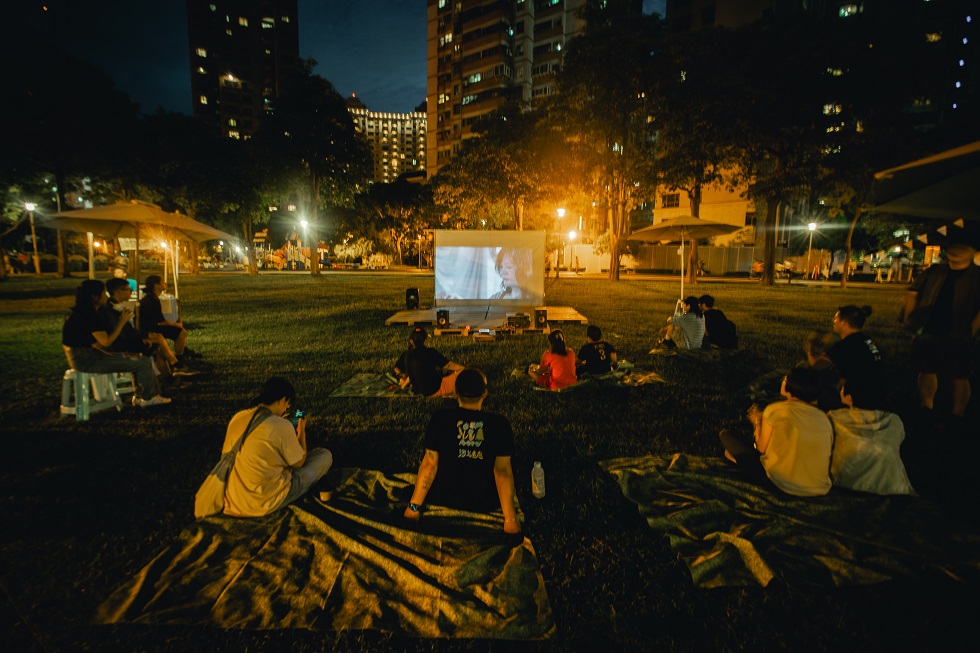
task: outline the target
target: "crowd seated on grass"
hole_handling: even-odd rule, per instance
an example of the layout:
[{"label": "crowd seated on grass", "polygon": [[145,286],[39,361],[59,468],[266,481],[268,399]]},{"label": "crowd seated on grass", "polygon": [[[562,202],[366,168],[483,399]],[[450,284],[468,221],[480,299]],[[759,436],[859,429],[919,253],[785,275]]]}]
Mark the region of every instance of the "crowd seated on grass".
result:
[{"label": "crowd seated on grass", "polygon": [[700,309],[697,297],[691,296],[679,301],[674,316],[668,318],[667,325],[663,331],[663,337],[657,345],[667,348],[674,348],[691,350],[702,349],[705,332],[705,322]]},{"label": "crowd seated on grass", "polygon": [[784,400],[769,404],[764,410],[753,404],[748,411],[747,417],[753,428],[751,436],[738,432],[723,430],[720,435],[725,457],[733,462],[752,479],[763,481],[767,479],[778,489],[788,494],[798,496],[824,496],[831,489],[830,466],[833,443],[833,431],[827,415],[816,406],[819,384],[819,377],[812,369],[794,367],[784,378],[780,389]]},{"label": "crowd seated on grass", "polygon": [[464,367],[451,361],[434,348],[426,346],[427,332],[422,326],[415,326],[410,331],[408,348],[400,357],[395,366],[394,372],[402,389],[410,388],[413,392],[429,397],[446,397],[454,395],[456,378]]},{"label": "crowd seated on grass", "polygon": [[528,369],[528,374],[537,385],[548,390],[558,390],[575,384],[578,380],[576,373],[576,357],[573,351],[567,348],[564,333],[559,329],[554,329],[548,335],[550,349],[544,352],[539,364],[531,365]]},{"label": "crowd seated on grass", "polygon": [[725,349],[738,349],[738,342],[736,325],[730,320],[725,315],[721,310],[714,308],[715,300],[711,295],[705,294],[698,298],[698,304],[704,319],[704,337],[703,348],[714,347]]},{"label": "crowd seated on grass", "polygon": [[424,453],[410,501],[404,512],[404,519],[417,523],[426,503],[467,511],[489,513],[500,509],[503,514],[503,531],[516,536],[521,530],[515,507],[516,492],[511,461],[515,449],[513,431],[508,418],[481,409],[488,394],[487,379],[481,369],[465,368],[456,377],[456,407],[443,409],[435,413],[425,429]]},{"label": "crowd seated on grass", "polygon": [[603,340],[600,327],[593,325],[589,325],[586,332],[587,342],[580,349],[577,356],[576,376],[580,378],[584,375],[597,376],[607,374],[616,368],[617,362],[617,352],[611,344]]},{"label": "crowd seated on grass", "polygon": [[168,404],[172,400],[161,395],[160,386],[150,358],[142,355],[111,351],[112,347],[123,332],[124,327],[133,316],[133,310],[127,306],[123,308],[115,325],[111,328],[99,311],[108,301],[105,284],[99,280],[84,280],[77,289],[74,307],[62,328],[62,341],[69,364],[76,371],[94,373],[132,373],[135,381],[134,405],[145,408]]}]

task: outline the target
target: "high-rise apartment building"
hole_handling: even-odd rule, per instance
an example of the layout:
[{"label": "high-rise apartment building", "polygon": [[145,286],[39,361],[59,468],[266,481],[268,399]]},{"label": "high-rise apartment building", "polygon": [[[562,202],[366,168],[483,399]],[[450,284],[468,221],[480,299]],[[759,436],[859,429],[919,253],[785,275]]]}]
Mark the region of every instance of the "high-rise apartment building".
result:
[{"label": "high-rise apartment building", "polygon": [[299,48],[297,0],[186,0],[190,56],[190,68],[193,112],[194,117],[210,125],[223,136],[233,138],[249,138],[258,128],[261,117],[268,104],[278,96],[283,80],[299,66]]},{"label": "high-rise apartment building", "polygon": [[430,178],[460,150],[464,141],[473,135],[473,125],[481,118],[493,112],[508,100],[528,104],[555,91],[555,72],[561,65],[563,48],[569,39],[583,30],[585,26],[578,14],[586,0],[427,0],[427,106],[428,140],[426,151],[426,171]]},{"label": "high-rise apartment building", "polygon": [[373,159],[373,182],[392,182],[405,173],[419,172],[424,174],[426,161],[426,114],[419,110],[408,113],[378,112],[369,111],[359,99],[352,95],[347,101],[349,111],[352,115],[356,131],[365,137],[371,148]]}]

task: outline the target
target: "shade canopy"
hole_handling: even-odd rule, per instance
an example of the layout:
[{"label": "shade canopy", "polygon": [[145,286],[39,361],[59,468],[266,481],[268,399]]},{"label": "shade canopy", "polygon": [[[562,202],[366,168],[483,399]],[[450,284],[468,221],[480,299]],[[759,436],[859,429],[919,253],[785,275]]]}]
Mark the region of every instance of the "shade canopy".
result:
[{"label": "shade canopy", "polygon": [[684,259],[683,250],[685,240],[693,240],[731,233],[741,228],[733,225],[706,220],[690,216],[682,216],[666,220],[657,224],[637,230],[628,236],[627,240],[647,242],[681,242],[681,248],[681,298],[684,299]]},{"label": "shade canopy", "polygon": [[980,204],[977,200],[980,187],[980,140],[893,168],[875,173],[871,196],[872,207],[875,212],[907,215],[920,217],[952,220],[962,218],[980,221]]},{"label": "shade canopy", "polygon": [[39,223],[47,227],[82,233],[89,232],[112,238],[149,238],[159,236],[163,240],[184,238],[200,243],[212,240],[235,240],[232,235],[178,213],[169,213],[154,204],[137,200],[132,200],[93,208],[65,211],[40,218]]}]

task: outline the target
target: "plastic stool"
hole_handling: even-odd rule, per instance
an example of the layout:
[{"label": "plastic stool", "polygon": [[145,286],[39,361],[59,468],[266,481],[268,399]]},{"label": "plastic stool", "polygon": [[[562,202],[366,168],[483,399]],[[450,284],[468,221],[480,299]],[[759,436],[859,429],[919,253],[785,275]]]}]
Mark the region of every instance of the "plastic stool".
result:
[{"label": "plastic stool", "polygon": [[112,374],[116,385],[116,390],[119,395],[131,394],[135,393],[135,384],[133,374],[126,372],[118,372]]},{"label": "plastic stool", "polygon": [[92,373],[80,372],[70,369],[65,372],[62,385],[62,398],[60,412],[62,416],[75,414],[77,421],[88,421],[90,413],[115,407],[117,411],[122,411],[122,401],[117,390],[114,373]]}]

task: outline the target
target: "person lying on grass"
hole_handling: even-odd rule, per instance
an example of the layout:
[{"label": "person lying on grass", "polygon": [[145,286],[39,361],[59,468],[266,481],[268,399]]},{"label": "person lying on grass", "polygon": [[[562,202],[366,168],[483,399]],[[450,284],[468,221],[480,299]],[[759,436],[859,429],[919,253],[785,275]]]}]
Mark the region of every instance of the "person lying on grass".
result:
[{"label": "person lying on grass", "polygon": [[581,347],[578,353],[578,366],[576,370],[577,377],[585,374],[596,376],[607,374],[614,369],[617,363],[617,352],[611,344],[602,339],[602,330],[597,325],[589,325],[586,332],[587,343]]},{"label": "person lying on grass", "polygon": [[551,348],[542,355],[540,364],[530,366],[527,372],[537,385],[550,390],[557,390],[577,383],[575,354],[567,348],[564,335],[560,329],[552,330],[548,337]]},{"label": "person lying on grass", "polygon": [[830,466],[833,443],[833,431],[828,416],[815,405],[819,388],[818,374],[813,370],[799,367],[791,369],[782,382],[781,393],[785,400],[772,403],[763,411],[753,404],[746,415],[754,428],[751,439],[724,429],[719,436],[725,449],[724,455],[754,480],[768,480],[785,493],[797,496],[824,496],[831,489]]},{"label": "person lying on grass", "polygon": [[437,350],[425,345],[428,334],[422,326],[414,326],[410,332],[409,339],[409,347],[401,356],[395,365],[394,372],[402,389],[411,388],[413,392],[429,397],[448,397],[454,394],[456,377],[464,367],[449,360]]},{"label": "person lying on grass", "polygon": [[333,461],[331,452],[323,447],[308,450],[306,435],[306,417],[298,410],[295,425],[284,417],[296,400],[296,390],[288,380],[278,377],[270,377],[263,385],[258,396],[250,402],[251,407],[235,414],[228,425],[221,454],[231,451],[254,417],[263,412],[272,413],[262,420],[258,421],[243,442],[227,481],[224,505],[224,514],[239,517],[261,517],[276,511],[302,497],[329,469]]},{"label": "person lying on grass", "polygon": [[503,513],[503,529],[506,534],[519,534],[521,529],[515,509],[515,486],[511,460],[514,450],[513,431],[508,418],[482,410],[482,405],[488,394],[486,377],[480,369],[466,368],[458,374],[456,381],[457,407],[440,410],[433,415],[426,428],[424,443],[425,452],[418,473],[417,481],[409,504],[404,511],[404,518],[414,522],[419,521],[423,504],[428,503],[466,511],[490,513],[500,508]]}]

